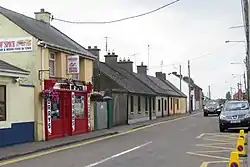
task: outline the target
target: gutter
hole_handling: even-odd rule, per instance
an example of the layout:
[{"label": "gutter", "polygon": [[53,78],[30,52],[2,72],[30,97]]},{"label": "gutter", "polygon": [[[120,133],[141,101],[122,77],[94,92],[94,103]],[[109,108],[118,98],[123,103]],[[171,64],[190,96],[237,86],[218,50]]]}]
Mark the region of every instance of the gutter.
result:
[{"label": "gutter", "polygon": [[93,60],[97,59],[96,58],[93,54],[89,53],[92,55],[86,55],[86,53],[81,52],[65,47],[64,47],[50,43],[43,41],[38,41],[37,45],[41,47],[44,47],[46,44],[48,48],[55,49],[60,50],[58,51],[63,51],[67,53],[73,53],[80,54],[80,57],[87,58]]}]

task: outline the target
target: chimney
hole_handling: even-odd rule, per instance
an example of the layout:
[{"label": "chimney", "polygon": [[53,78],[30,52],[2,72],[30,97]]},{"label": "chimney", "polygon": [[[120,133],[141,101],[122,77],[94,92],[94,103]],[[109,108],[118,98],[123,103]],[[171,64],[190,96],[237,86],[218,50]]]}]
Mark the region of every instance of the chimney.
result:
[{"label": "chimney", "polygon": [[105,58],[105,63],[111,66],[112,67],[116,67],[117,65],[117,59],[118,55],[117,55],[113,52],[112,51],[112,55],[109,51],[108,54],[104,56]]},{"label": "chimney", "polygon": [[119,67],[126,70],[127,71],[132,73],[133,71],[133,63],[134,62],[130,61],[129,57],[127,61],[124,57],[124,59],[119,61],[118,63],[118,67]]},{"label": "chimney", "polygon": [[100,54],[100,48],[99,50],[97,46],[94,46],[92,49],[91,46],[90,47],[89,45],[87,50],[98,58],[96,59],[99,60]]},{"label": "chimney", "polygon": [[51,17],[50,19],[51,13],[45,11],[45,9],[40,9],[40,11],[39,12],[35,12],[35,18],[40,21],[43,21],[49,24],[50,24],[50,21]]},{"label": "chimney", "polygon": [[166,73],[162,73],[162,79],[165,80],[166,80]]},{"label": "chimney", "polygon": [[142,63],[144,62],[141,62],[141,65],[137,66],[137,72],[138,74],[142,74],[147,75],[147,66]]},{"label": "chimney", "polygon": [[156,72],[155,74],[158,79],[164,80],[163,75],[163,73],[161,72]]}]

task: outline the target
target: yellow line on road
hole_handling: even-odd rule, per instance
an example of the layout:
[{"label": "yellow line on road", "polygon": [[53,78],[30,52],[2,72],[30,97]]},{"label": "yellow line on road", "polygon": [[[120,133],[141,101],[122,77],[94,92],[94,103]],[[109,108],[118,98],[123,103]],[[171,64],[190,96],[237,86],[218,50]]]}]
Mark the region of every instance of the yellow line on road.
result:
[{"label": "yellow line on road", "polygon": [[212,158],[225,160],[229,160],[229,158],[225,157],[218,156],[212,155],[203,154],[199,153],[191,152],[185,152],[190,155],[194,155],[203,157],[207,157]]},{"label": "yellow line on road", "polygon": [[127,134],[141,130],[152,127],[162,124],[166,123],[173,122],[180,120],[197,115],[201,114],[202,113],[197,113],[190,116],[185,116],[178,118],[170,120],[160,122],[152,124],[142,127],[124,132],[109,136],[103,137],[102,137],[88,141],[78,143],[54,149],[42,152],[40,152],[32,154],[25,156],[20,157],[13,159],[8,160],[6,161],[2,161],[0,162],[0,166],[2,166],[15,163],[26,160],[35,158],[46,155],[62,151],[78,147],[104,140]]}]

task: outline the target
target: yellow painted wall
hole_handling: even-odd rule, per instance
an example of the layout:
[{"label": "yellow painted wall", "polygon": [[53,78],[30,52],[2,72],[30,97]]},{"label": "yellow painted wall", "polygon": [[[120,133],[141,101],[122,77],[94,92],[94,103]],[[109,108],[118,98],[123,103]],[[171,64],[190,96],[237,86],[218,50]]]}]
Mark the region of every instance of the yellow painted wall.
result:
[{"label": "yellow painted wall", "polygon": [[11,127],[11,123],[26,122],[34,122],[34,88],[32,87],[23,87],[13,83],[13,78],[7,77],[0,77],[0,85],[6,85],[6,114],[7,120],[5,121],[0,121],[0,129],[5,128],[9,128]]}]

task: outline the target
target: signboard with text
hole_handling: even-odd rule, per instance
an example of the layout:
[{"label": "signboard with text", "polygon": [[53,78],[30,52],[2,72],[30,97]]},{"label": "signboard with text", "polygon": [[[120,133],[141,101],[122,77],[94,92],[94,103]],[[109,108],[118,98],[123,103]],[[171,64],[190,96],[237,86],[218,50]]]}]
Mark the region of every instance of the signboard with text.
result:
[{"label": "signboard with text", "polygon": [[77,55],[73,55],[75,56],[68,56],[67,61],[67,73],[70,74],[79,74],[80,69],[79,65],[80,67],[79,62],[80,64],[79,60],[79,56]]},{"label": "signboard with text", "polygon": [[6,38],[0,39],[0,53],[4,53],[17,52],[27,52],[32,51],[32,37],[18,37],[16,38]]}]

